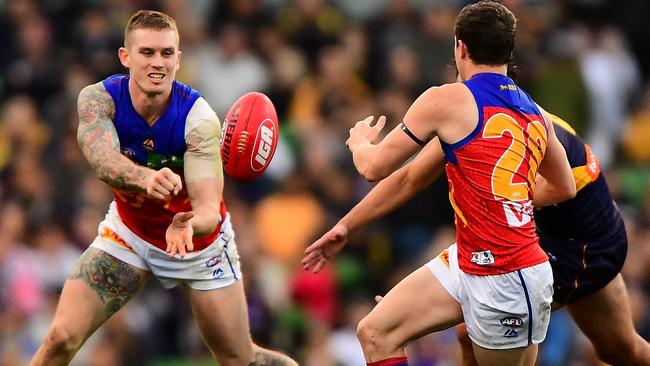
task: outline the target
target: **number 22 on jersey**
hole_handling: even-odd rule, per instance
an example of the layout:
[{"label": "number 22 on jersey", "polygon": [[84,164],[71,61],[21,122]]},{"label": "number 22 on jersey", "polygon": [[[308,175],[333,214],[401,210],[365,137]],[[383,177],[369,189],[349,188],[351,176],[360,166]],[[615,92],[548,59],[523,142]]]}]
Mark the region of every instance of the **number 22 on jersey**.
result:
[{"label": "number 22 on jersey", "polygon": [[[496,163],[491,174],[491,187],[494,198],[502,201],[506,217],[510,226],[519,227],[529,223],[532,219],[532,203],[529,199],[528,184],[534,192],[536,172],[546,150],[547,142],[547,133],[543,124],[539,121],[532,121],[528,123],[525,130],[513,117],[503,113],[499,113],[489,118],[484,127],[482,138],[503,138],[508,132],[512,139],[510,144]],[[525,161],[528,162],[527,182],[514,182],[515,175]],[[531,153],[527,154],[527,145]]]}]

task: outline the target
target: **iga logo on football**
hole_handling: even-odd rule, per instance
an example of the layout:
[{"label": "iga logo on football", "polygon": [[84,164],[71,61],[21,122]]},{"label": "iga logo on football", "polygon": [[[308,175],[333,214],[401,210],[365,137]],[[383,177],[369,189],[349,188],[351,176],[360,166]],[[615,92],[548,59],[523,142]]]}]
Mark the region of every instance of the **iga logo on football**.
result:
[{"label": "iga logo on football", "polygon": [[275,136],[275,131],[273,121],[267,118],[259,126],[255,139],[254,148],[254,152],[251,156],[251,167],[253,171],[259,171],[265,168],[269,161],[272,154],[273,143]]}]

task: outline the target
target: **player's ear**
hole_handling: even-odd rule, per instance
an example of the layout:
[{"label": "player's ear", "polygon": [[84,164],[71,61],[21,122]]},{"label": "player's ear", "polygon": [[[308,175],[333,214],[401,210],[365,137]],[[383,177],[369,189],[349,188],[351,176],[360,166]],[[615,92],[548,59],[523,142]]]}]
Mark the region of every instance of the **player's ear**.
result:
[{"label": "player's ear", "polygon": [[120,47],[118,50],[118,57],[121,63],[124,67],[129,68],[130,66],[130,64],[128,52],[126,48],[124,47]]},{"label": "player's ear", "polygon": [[465,44],[462,40],[458,40],[456,41],[457,43],[458,51],[461,58],[462,59],[466,59],[469,57],[468,52],[467,46]]},{"label": "player's ear", "polygon": [[175,70],[177,71],[179,70],[182,56],[182,52],[179,50],[177,53],[177,59],[176,66]]}]

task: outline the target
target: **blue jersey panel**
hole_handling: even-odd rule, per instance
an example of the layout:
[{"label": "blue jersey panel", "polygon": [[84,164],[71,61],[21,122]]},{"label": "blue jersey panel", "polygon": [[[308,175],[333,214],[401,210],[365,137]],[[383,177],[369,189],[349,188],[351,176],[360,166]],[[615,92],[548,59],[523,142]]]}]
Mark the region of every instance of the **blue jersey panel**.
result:
[{"label": "blue jersey panel", "polygon": [[475,100],[479,113],[477,126],[471,133],[460,141],[450,144],[441,141],[441,143],[445,158],[449,163],[458,163],[454,151],[469,143],[481,131],[484,121],[483,108],[488,107],[498,107],[516,111],[525,115],[542,115],[531,97],[522,90],[507,76],[495,73],[480,73],[472,76],[472,78],[463,82],[470,90]]},{"label": "blue jersey panel", "polygon": [[163,115],[151,126],[138,114],[133,105],[128,87],[129,75],[113,75],[102,82],[114,101],[115,105],[115,117],[113,121],[119,137],[122,155],[123,154],[139,164],[156,169],[166,166],[174,168],[178,168],[182,166],[183,155],[186,149],[185,136],[185,128],[187,116],[195,102],[201,95],[187,85],[174,81],[172,87],[171,101]]}]

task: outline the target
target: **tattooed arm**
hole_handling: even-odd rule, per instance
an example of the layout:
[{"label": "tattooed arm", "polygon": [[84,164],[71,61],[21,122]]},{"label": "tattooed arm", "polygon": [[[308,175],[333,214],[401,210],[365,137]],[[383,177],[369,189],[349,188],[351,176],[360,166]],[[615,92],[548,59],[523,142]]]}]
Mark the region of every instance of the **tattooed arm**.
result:
[{"label": "tattooed arm", "polygon": [[77,141],[83,153],[100,179],[115,188],[130,190],[146,190],[148,180],[155,171],[151,169],[137,165],[120,153],[120,144],[117,133],[112,120],[115,112],[115,106],[112,98],[101,82],[83,88],[79,95],[78,102],[79,123],[77,134]]},{"label": "tattooed arm", "polygon": [[255,357],[255,361],[248,366],[298,366],[298,363],[289,357],[283,354],[263,348],[253,343]]}]

